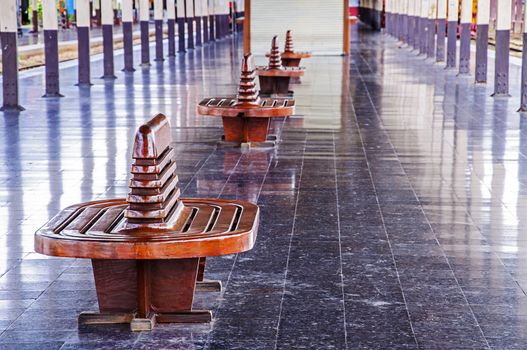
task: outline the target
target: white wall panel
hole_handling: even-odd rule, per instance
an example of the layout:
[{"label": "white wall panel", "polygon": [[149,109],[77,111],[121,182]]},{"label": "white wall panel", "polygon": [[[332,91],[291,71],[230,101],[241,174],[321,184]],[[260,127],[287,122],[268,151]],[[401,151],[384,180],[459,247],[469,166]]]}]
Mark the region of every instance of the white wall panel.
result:
[{"label": "white wall panel", "polygon": [[284,46],[285,33],[288,29],[292,30],[294,46],[296,51],[310,51],[314,54],[343,54],[343,22],[344,0],[312,0],[308,1],[302,0],[251,0],[251,51],[256,54],[262,54],[269,51],[272,37],[277,34],[282,50]]}]

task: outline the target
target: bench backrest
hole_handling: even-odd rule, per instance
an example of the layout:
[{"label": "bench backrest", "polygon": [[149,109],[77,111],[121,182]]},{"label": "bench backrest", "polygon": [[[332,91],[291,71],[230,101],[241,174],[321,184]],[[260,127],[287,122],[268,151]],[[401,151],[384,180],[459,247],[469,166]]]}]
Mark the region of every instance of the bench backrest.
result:
[{"label": "bench backrest", "polygon": [[129,184],[130,190],[127,200],[129,207],[125,212],[125,216],[130,224],[158,224],[166,223],[169,217],[173,214],[179,203],[180,190],[177,186],[178,178],[176,174],[176,163],[173,159],[175,153],[170,143],[172,142],[170,124],[167,117],[163,114],[159,114],[140,127],[136,134],[133,149],[133,156],[134,162],[131,169],[132,177]]}]

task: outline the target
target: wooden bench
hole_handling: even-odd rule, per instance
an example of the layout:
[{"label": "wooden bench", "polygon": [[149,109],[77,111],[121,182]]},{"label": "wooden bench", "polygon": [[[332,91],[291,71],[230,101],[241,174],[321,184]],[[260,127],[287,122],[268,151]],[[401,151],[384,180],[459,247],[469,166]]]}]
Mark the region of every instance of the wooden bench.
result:
[{"label": "wooden bench", "polygon": [[277,36],[274,36],[272,40],[271,49],[269,56],[269,62],[268,66],[262,66],[256,67],[256,74],[258,75],[260,84],[260,95],[271,96],[285,96],[283,95],[293,96],[293,91],[288,90],[291,78],[298,78],[304,75],[304,69],[299,67],[283,67],[281,58],[277,41]]},{"label": "wooden bench", "polygon": [[[291,30],[287,30],[286,35],[285,47],[284,50],[281,54],[282,64],[285,67],[299,67],[300,63],[303,58],[309,58],[313,55],[309,52],[295,52],[293,42]],[[267,53],[266,56],[269,57],[271,53]]]},{"label": "wooden bench", "polygon": [[253,62],[252,54],[246,54],[243,59],[241,69],[241,75],[238,93],[236,97],[217,97],[207,98],[201,101],[197,107],[197,111],[200,115],[204,115],[222,118],[224,131],[224,141],[237,144],[270,146],[274,144],[268,141],[268,134],[271,118],[278,117],[286,117],[292,115],[295,109],[295,104],[294,99],[287,97],[274,97],[264,98],[260,97],[256,89],[255,78],[255,68]]},{"label": "wooden bench", "polygon": [[252,249],[256,238],[259,214],[258,206],[248,202],[211,199],[180,198],[180,190],[177,186],[176,163],[173,159],[175,153],[171,145],[171,129],[167,118],[161,113],[140,127],[135,137],[129,194],[127,198],[94,201],[71,206],[61,212],[35,233],[35,250],[40,253],[53,256],[93,259],[92,263],[99,307],[99,312],[84,312],[79,315],[79,324],[97,324],[130,323],[132,331],[150,330],[159,322],[210,322],[212,316],[209,310],[192,310],[192,304],[197,281],[203,273],[205,262],[204,257],[239,253]]}]

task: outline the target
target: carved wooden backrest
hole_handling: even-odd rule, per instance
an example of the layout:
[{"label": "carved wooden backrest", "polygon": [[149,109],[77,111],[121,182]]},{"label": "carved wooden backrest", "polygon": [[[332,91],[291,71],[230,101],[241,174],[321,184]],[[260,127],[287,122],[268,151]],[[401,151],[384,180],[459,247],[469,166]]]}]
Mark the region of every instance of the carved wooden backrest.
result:
[{"label": "carved wooden backrest", "polygon": [[294,52],[294,49],[292,35],[291,30],[287,30],[286,35],[285,47],[284,52]]},{"label": "carved wooden backrest", "polygon": [[159,224],[166,223],[169,217],[175,214],[182,206],[179,200],[180,190],[177,186],[178,178],[176,174],[176,163],[173,159],[174,151],[171,145],[172,140],[169,121],[166,116],[159,114],[140,127],[136,134],[133,149],[133,156],[134,162],[131,168],[132,177],[129,184],[130,190],[127,200],[129,205],[124,214],[130,224]]},{"label": "carved wooden backrest", "polygon": [[250,105],[259,106],[258,90],[256,90],[255,73],[255,68],[252,54],[249,53],[244,55],[241,66],[241,73],[239,87],[237,97],[236,95],[237,101],[234,106],[245,105]]},{"label": "carved wooden backrest", "polygon": [[268,68],[271,69],[277,69],[282,67],[281,55],[280,54],[279,47],[277,41],[277,36],[275,35],[272,40],[271,47],[271,49],[269,57],[269,64]]}]

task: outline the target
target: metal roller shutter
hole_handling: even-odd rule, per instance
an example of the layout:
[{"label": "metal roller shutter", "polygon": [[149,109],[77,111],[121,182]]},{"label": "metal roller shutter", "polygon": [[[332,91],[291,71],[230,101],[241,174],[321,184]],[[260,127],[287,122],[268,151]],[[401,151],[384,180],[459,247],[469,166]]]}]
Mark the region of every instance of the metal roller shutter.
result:
[{"label": "metal roller shutter", "polygon": [[293,33],[295,51],[310,51],[314,54],[343,54],[343,22],[344,0],[251,0],[251,51],[256,54],[262,54],[269,51],[271,38],[278,34],[282,49],[286,30],[291,29]]}]

